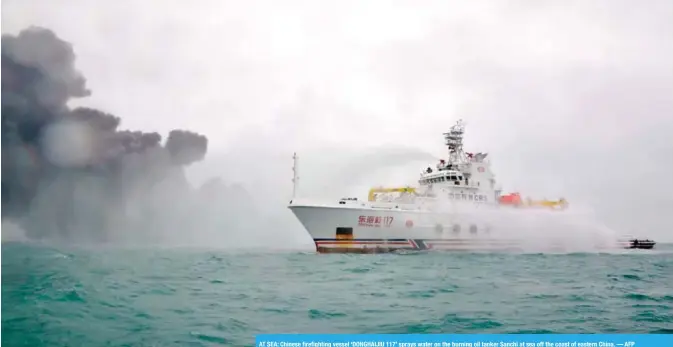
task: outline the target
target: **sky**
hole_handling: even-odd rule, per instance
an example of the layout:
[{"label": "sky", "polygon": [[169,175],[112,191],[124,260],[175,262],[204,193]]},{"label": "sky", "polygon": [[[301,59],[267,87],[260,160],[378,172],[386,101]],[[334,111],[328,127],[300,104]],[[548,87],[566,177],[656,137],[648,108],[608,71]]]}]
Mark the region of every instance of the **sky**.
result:
[{"label": "sky", "polygon": [[563,197],[594,209],[602,221],[618,230],[673,242],[673,139],[673,1],[651,0],[644,4],[624,0],[530,1],[394,1],[222,1],[218,0],[180,1],[7,0],[2,2],[2,33],[16,33],[31,25],[47,27],[74,46],[79,70],[85,75],[92,95],[75,103],[101,109],[122,117],[122,128],[167,132],[177,127],[203,133],[210,139],[208,158],[189,171],[196,184],[214,174],[245,186],[269,212],[284,215],[298,240],[305,234],[285,207],[291,190],[291,152],[300,153],[304,195],[365,194],[369,184],[411,184],[427,161],[446,155],[441,136],[460,117],[467,122],[466,144],[470,150],[489,152],[497,178],[506,190],[547,198]]}]

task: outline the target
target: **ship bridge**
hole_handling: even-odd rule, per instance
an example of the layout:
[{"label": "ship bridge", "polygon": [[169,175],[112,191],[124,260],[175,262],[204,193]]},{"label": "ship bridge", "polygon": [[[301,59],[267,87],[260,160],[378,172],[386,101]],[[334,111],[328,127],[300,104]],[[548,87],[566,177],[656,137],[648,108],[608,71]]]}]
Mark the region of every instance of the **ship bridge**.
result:
[{"label": "ship bridge", "polygon": [[448,170],[444,171],[432,172],[422,175],[418,182],[421,186],[425,186],[435,184],[463,185],[467,185],[470,181],[461,172],[454,170]]},{"label": "ship bridge", "polygon": [[494,189],[495,181],[489,171],[484,169],[481,173],[477,167],[468,168],[464,171],[452,170],[440,170],[429,172],[424,172],[418,182],[420,186],[424,188],[424,195],[429,196],[437,196],[437,194],[444,196],[452,200],[459,200],[485,202],[496,202],[499,192]]},{"label": "ship bridge", "polygon": [[435,186],[465,188],[473,188],[489,190],[495,189],[495,180],[488,164],[481,162],[468,162],[460,166],[460,169],[447,169],[441,161],[436,170],[429,167],[420,175],[418,182],[420,186]]},{"label": "ship bridge", "polygon": [[427,195],[433,196],[437,194],[445,195],[452,199],[475,201],[483,201],[494,202],[498,199],[500,191],[496,186],[495,178],[490,167],[490,162],[486,159],[488,153],[475,153],[465,152],[463,148],[463,138],[465,130],[465,124],[460,119],[444,136],[448,152],[448,158],[440,159],[436,166],[429,166],[421,172],[418,182],[420,186],[425,188]]}]

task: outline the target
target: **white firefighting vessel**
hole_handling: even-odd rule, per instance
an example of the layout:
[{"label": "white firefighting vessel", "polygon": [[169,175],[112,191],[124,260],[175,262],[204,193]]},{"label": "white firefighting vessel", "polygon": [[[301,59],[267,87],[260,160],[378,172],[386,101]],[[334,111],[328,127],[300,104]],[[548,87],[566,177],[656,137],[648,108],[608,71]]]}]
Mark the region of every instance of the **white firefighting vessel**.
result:
[{"label": "white firefighting vessel", "polygon": [[445,144],[448,148],[448,157],[421,171],[417,187],[378,187],[370,189],[367,201],[360,201],[356,198],[344,198],[332,204],[318,204],[302,202],[295,198],[297,179],[297,155],[294,156],[293,198],[289,207],[314,240],[318,253],[374,253],[401,250],[428,250],[433,249],[456,250],[496,250],[519,249],[528,237],[509,233],[490,223],[483,215],[488,212],[517,209],[515,213],[524,213],[533,209],[564,211],[569,205],[563,198],[554,201],[522,199],[519,193],[503,194],[496,182],[486,153],[470,153],[463,150],[464,123],[460,119],[444,136]]}]

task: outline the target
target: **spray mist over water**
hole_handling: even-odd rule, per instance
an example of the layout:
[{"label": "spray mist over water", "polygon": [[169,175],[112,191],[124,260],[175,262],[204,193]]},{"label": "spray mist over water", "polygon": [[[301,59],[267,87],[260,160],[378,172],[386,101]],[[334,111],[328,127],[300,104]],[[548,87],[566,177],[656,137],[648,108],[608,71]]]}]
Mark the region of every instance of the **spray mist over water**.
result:
[{"label": "spray mist over water", "polygon": [[399,152],[395,152],[393,147],[364,155],[351,159],[343,171],[343,177],[354,177],[344,182],[343,189],[337,194],[332,195],[333,198],[356,197],[363,200],[367,200],[368,191],[374,187],[398,187],[417,186],[420,172],[431,163],[439,161],[437,157],[425,151],[414,148],[402,148]]},{"label": "spray mist over water", "polygon": [[328,165],[334,169],[326,175],[315,175],[320,180],[315,182],[321,187],[316,193],[325,198],[336,199],[348,196],[365,197],[369,188],[376,186],[398,186],[415,185],[419,170],[424,165],[437,160],[435,156],[420,149],[409,147],[384,147],[366,150],[365,153],[349,156],[337,165]]},{"label": "spray mist over water", "polygon": [[601,223],[590,208],[581,206],[570,206],[567,210],[557,211],[548,209],[481,206],[456,203],[447,199],[443,199],[432,210],[439,214],[454,215],[461,219],[473,221],[477,224],[490,227],[490,237],[517,240],[522,240],[519,248],[524,251],[539,252],[590,252],[610,250],[617,248],[618,233]]}]

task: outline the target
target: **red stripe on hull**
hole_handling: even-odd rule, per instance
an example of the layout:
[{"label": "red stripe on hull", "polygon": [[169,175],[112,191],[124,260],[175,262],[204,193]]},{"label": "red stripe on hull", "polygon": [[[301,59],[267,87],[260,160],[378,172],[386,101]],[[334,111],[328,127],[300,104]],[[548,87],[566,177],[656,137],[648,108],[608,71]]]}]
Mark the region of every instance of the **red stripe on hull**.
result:
[{"label": "red stripe on hull", "polygon": [[398,241],[390,242],[386,242],[366,241],[319,241],[315,244],[322,245],[405,245],[407,246],[411,243],[407,242]]}]

